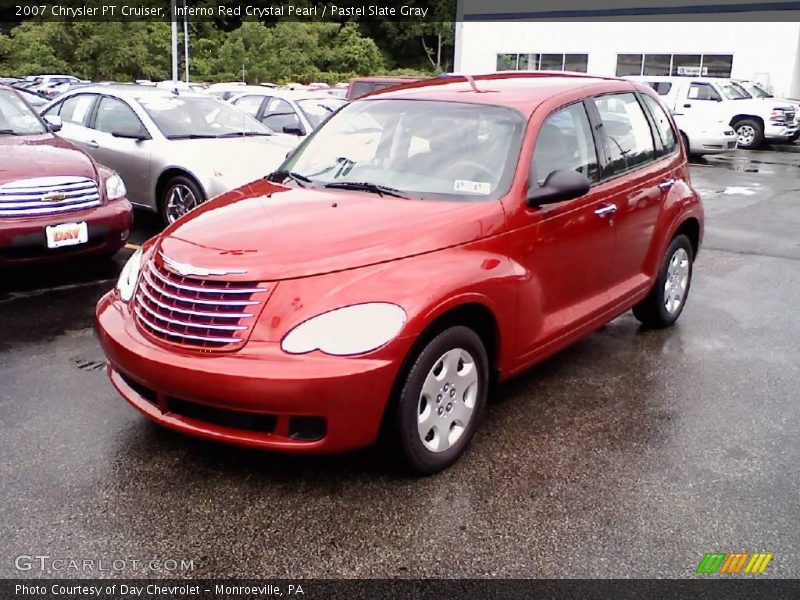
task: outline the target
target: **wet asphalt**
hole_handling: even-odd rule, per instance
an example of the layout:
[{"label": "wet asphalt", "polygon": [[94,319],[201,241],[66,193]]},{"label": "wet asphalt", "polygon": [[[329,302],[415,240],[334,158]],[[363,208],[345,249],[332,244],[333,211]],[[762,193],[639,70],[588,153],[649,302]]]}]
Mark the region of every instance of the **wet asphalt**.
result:
[{"label": "wet asphalt", "polygon": [[[469,452],[452,469],[433,477],[414,480],[388,468],[384,456],[373,450],[336,457],[297,458],[229,448],[187,438],[151,425],[116,394],[102,370],[103,356],[91,326],[95,301],[111,286],[130,249],[105,265],[88,263],[3,275],[0,284],[0,576],[316,577],[690,577],[706,551],[773,551],[766,576],[800,577],[800,318],[800,146],[712,157],[692,167],[693,180],[706,202],[707,228],[687,307],[676,327],[666,331],[646,331],[628,314],[501,388]],[[124,567],[95,571],[14,568],[19,555],[125,563]],[[156,231],[155,219],[139,214],[134,243]],[[150,560],[192,560],[192,569],[150,564]]]}]

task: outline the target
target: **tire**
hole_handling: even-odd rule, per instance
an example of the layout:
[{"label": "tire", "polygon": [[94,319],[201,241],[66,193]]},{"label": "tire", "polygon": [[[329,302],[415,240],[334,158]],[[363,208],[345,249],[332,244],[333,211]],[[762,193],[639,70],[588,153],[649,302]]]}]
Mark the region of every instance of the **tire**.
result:
[{"label": "tire", "polygon": [[413,359],[399,392],[392,421],[392,444],[406,469],[421,475],[432,474],[452,465],[467,448],[479,424],[485,409],[490,383],[488,356],[482,340],[472,329],[462,326],[452,326],[433,338]]},{"label": "tire", "polygon": [[[686,235],[680,234],[673,239],[666,250],[654,285],[647,297],[633,308],[633,314],[644,326],[656,329],[665,328],[672,325],[680,316],[688,298],[691,282],[693,267],[693,252],[691,243]],[[680,301],[675,300],[680,291]],[[671,293],[667,294],[668,289]]]},{"label": "tire", "polygon": [[681,131],[680,135],[687,157],[691,157],[692,155],[688,137],[685,133]]},{"label": "tire", "polygon": [[733,127],[736,132],[738,141],[738,147],[745,149],[755,149],[760,147],[764,142],[764,129],[761,122],[753,119],[743,119],[736,122]]},{"label": "tire", "polygon": [[[193,208],[205,201],[205,194],[198,184],[191,178],[184,176],[175,176],[168,181],[164,186],[159,201],[159,211],[162,220],[165,226],[170,225]],[[184,199],[183,206],[180,205],[181,201],[181,194]],[[173,193],[177,193],[179,197],[175,197],[173,202]]]},{"label": "tire", "polygon": [[800,130],[799,130],[793,134],[789,139],[788,142],[790,143],[794,143],[799,137],[800,139]]}]

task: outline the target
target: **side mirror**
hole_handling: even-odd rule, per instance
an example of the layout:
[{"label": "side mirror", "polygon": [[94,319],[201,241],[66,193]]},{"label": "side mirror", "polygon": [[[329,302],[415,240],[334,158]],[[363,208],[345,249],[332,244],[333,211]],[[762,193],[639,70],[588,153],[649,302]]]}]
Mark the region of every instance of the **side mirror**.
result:
[{"label": "side mirror", "polygon": [[572,170],[556,170],[549,174],[541,187],[533,187],[529,188],[527,200],[528,206],[533,207],[574,199],[582,196],[589,192],[591,184],[587,177],[582,174]]},{"label": "side mirror", "polygon": [[301,136],[303,135],[303,131],[299,126],[288,125],[283,127],[282,131],[286,134]]},{"label": "side mirror", "polygon": [[43,118],[50,132],[54,133],[60,131],[63,126],[63,122],[60,116],[54,115],[45,115]]},{"label": "side mirror", "polygon": [[132,130],[130,129],[119,129],[111,132],[112,136],[117,138],[128,139],[139,141],[147,140],[151,139],[149,135],[145,132],[139,129]]}]

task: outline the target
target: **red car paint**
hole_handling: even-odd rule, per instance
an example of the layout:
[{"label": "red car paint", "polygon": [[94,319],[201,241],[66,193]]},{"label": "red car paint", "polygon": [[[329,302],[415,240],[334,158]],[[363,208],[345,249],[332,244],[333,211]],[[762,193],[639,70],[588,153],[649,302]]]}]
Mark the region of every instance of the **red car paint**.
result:
[{"label": "red car paint", "polygon": [[[50,214],[28,214],[21,216],[0,215],[0,266],[11,266],[71,258],[76,256],[112,254],[123,245],[133,222],[132,208],[127,199],[121,198],[110,201],[106,198],[105,181],[115,173],[97,164],[84,152],[71,143],[48,132],[34,135],[0,135],[0,190],[5,185],[42,177],[83,177],[96,183],[100,198],[96,206]],[[45,231],[48,226],[86,221],[89,241],[81,244],[52,249],[47,248]],[[13,93],[10,88],[0,86],[4,91]],[[65,232],[61,237],[71,235],[75,232]],[[0,197],[0,210],[4,206]]]},{"label": "red car paint", "polygon": [[[307,453],[343,451],[373,444],[402,367],[422,335],[439,319],[453,315],[468,322],[475,310],[491,317],[492,366],[502,381],[524,370],[630,309],[650,293],[665,249],[678,230],[692,231],[695,249],[701,244],[703,226],[703,208],[690,180],[683,148],[638,169],[602,180],[577,199],[536,208],[526,205],[533,145],[544,119],[555,109],[597,94],[635,91],[654,96],[650,88],[619,80],[572,76],[491,75],[468,80],[451,78],[417,83],[369,98],[408,98],[493,104],[515,108],[529,120],[510,191],[501,200],[470,203],[378,197],[357,192],[301,189],[259,180],[203,205],[144,246],[143,263],[169,280],[184,283],[161,258],[223,271],[244,270],[248,273],[206,277],[218,286],[257,282],[265,288],[246,343],[230,349],[191,349],[153,335],[132,314],[134,302],[123,303],[115,290],[103,297],[97,307],[97,327],[113,384],[132,405],[162,426],[200,437],[252,447]],[[403,307],[409,317],[400,335],[381,348],[359,356],[337,357],[317,351],[297,356],[283,352],[280,341],[299,323],[327,311],[364,302],[389,302]],[[313,417],[325,420],[324,437],[310,441],[292,437],[292,418]],[[229,415],[274,417],[267,431],[225,421]],[[613,200],[621,209],[612,219],[596,218],[595,208]],[[657,184],[667,179],[675,180],[667,190]]]}]

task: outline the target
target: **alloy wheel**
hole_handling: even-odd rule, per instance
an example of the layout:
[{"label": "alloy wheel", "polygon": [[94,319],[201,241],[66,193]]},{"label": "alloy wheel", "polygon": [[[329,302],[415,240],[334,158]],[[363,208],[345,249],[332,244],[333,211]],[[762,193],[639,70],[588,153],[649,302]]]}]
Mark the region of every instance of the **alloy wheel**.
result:
[{"label": "alloy wheel", "polygon": [[195,195],[188,186],[181,184],[176,184],[168,191],[165,211],[169,224],[173,223],[181,217],[197,206],[197,200]]},{"label": "alloy wheel", "polygon": [[678,248],[673,254],[670,259],[664,284],[664,306],[666,310],[670,315],[674,315],[681,307],[685,299],[689,282],[690,268],[690,263],[689,256],[684,248]]}]

